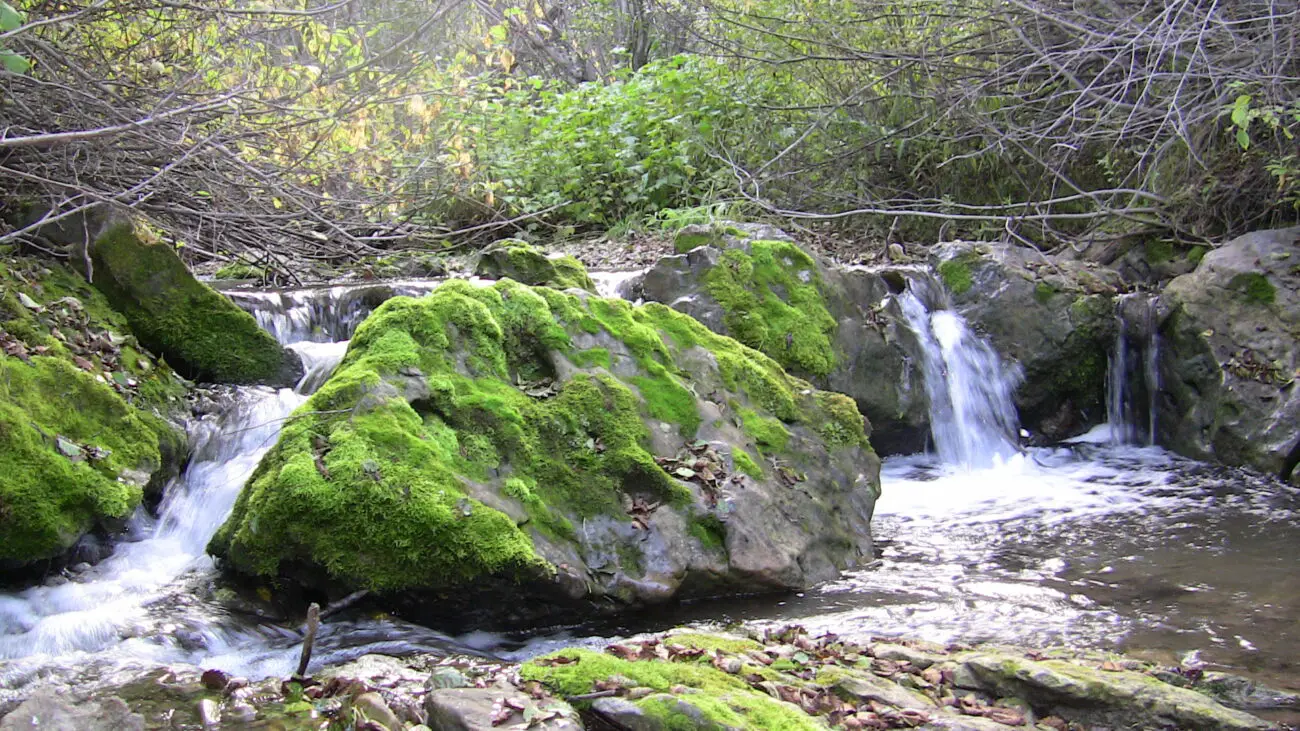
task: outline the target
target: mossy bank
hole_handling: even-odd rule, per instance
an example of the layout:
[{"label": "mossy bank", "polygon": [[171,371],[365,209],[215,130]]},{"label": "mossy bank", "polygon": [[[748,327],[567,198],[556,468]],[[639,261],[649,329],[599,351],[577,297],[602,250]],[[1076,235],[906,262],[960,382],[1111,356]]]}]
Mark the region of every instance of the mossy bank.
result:
[{"label": "mossy bank", "polygon": [[183,436],[163,417],[177,410],[184,387],[164,364],[150,356],[134,338],[123,320],[92,287],[74,273],[57,265],[23,257],[0,257],[0,452],[0,566],[14,571],[44,560],[59,558],[87,532],[97,529],[107,533],[121,527],[148,492],[156,498],[166,478],[177,468],[184,449]]},{"label": "mossy bank", "polygon": [[523,624],[554,615],[611,611],[670,599],[808,586],[871,558],[869,519],[879,490],[878,465],[853,402],[787,375],[775,361],[661,305],[643,306],[504,280],[488,288],[453,280],[422,299],[396,298],[385,303],[358,329],[342,365],[286,426],[279,442],[258,468],[209,549],[242,574],[290,579],[330,591],[373,590],[411,614],[449,617],[468,612],[489,624]]}]

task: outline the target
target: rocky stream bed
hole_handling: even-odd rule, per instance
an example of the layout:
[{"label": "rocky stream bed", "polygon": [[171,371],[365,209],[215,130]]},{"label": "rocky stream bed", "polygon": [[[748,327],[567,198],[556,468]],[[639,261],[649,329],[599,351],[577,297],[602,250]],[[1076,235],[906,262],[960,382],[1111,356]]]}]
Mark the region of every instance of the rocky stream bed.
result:
[{"label": "rocky stream bed", "polygon": [[[510,240],[484,252],[471,279],[365,282],[299,291],[231,290],[216,299],[178,273],[197,319],[217,315],[244,344],[206,352],[158,323],[185,324],[156,282],[133,279],[119,232],[100,249],[98,292],[36,262],[9,263],[0,321],[11,402],[0,436],[57,468],[4,499],[54,493],[73,474],[112,485],[113,497],[30,524],[0,510],[14,590],[0,596],[0,729],[35,728],[898,728],[1281,728],[1298,720],[1297,489],[1286,481],[1295,463],[1296,231],[1266,232],[1221,247],[1155,298],[1108,270],[983,244],[944,244],[927,261],[867,267],[830,264],[770,228],[726,225],[683,231],[676,254],[645,246],[647,269],[603,274]],[[42,406],[64,370],[105,408],[82,420]],[[196,387],[171,373],[169,362],[191,377],[288,385]],[[103,442],[116,408],[136,421],[125,442]],[[319,631],[301,624],[309,602],[325,607]],[[190,443],[182,472],[176,431],[183,424]]]}]

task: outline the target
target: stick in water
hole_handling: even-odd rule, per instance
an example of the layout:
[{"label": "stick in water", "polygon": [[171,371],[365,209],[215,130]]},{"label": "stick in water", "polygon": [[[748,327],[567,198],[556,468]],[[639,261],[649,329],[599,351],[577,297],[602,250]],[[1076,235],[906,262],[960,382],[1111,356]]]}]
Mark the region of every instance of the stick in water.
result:
[{"label": "stick in water", "polygon": [[303,678],[307,677],[306,673],[320,621],[320,606],[314,602],[308,607],[306,626],[301,654],[296,677]]}]

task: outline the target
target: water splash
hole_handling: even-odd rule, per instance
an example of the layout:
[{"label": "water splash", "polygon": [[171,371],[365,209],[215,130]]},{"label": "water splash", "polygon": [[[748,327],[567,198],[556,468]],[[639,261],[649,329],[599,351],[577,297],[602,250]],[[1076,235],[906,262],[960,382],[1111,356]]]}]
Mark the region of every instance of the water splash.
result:
[{"label": "water splash", "polygon": [[927,281],[914,279],[899,297],[902,310],[921,347],[932,434],[936,449],[943,462],[968,468],[990,467],[1011,460],[1018,452],[1014,436],[1019,428],[1012,396],[1021,378],[1018,371],[1004,366],[990,344],[971,333],[963,318],[953,310],[941,306],[932,310],[925,299],[935,300],[934,289],[926,286]]}]

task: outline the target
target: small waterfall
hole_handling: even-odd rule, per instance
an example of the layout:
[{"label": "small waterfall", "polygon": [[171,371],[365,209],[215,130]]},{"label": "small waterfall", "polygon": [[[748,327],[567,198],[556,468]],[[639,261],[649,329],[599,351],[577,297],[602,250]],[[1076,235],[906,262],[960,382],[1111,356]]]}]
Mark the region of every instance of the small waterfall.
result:
[{"label": "small waterfall", "polygon": [[[947,307],[942,290],[927,278],[909,280],[908,287],[899,297],[902,310],[921,346],[932,433],[937,453],[943,462],[967,468],[991,467],[1018,454],[1014,436],[1019,428],[1012,396],[1021,376],[1016,370],[1005,367],[989,344],[971,332],[960,315]],[[926,301],[943,303],[932,310]]]},{"label": "small waterfall", "polygon": [[328,288],[269,291],[230,290],[225,293],[242,307],[252,313],[261,327],[269,332],[284,345],[303,342],[330,343],[349,339],[357,326],[382,302],[396,296],[420,296],[433,290],[441,282],[436,280],[420,281],[406,281],[333,286]]},{"label": "small waterfall", "polygon": [[[192,457],[183,475],[168,487],[156,520],[139,510],[132,522],[130,535],[117,544],[112,555],[69,581],[62,579],[11,594],[0,594],[0,659],[29,658],[39,666],[40,656],[55,657],[75,652],[98,652],[120,648],[125,657],[147,656],[158,661],[196,660],[172,638],[175,628],[159,617],[154,607],[184,575],[214,570],[205,552],[208,541],[228,515],[242,487],[265,453],[275,444],[285,419],[326,379],[346,351],[347,342],[311,342],[335,332],[349,331],[357,324],[344,318],[326,319],[327,327],[318,327],[310,315],[327,307],[300,292],[281,316],[258,318],[264,323],[275,322],[271,332],[302,356],[306,372],[296,390],[249,387],[234,388],[228,405],[219,414],[206,416],[189,424]],[[212,650],[229,643],[210,632]],[[140,643],[144,636],[155,638],[159,644]],[[252,296],[237,300],[246,305]],[[22,665],[10,672],[23,673]]]},{"label": "small waterfall", "polygon": [[1157,432],[1157,396],[1160,390],[1158,321],[1155,296],[1140,293],[1121,296],[1116,307],[1118,324],[1115,344],[1108,362],[1106,403],[1112,443],[1154,445]]}]

